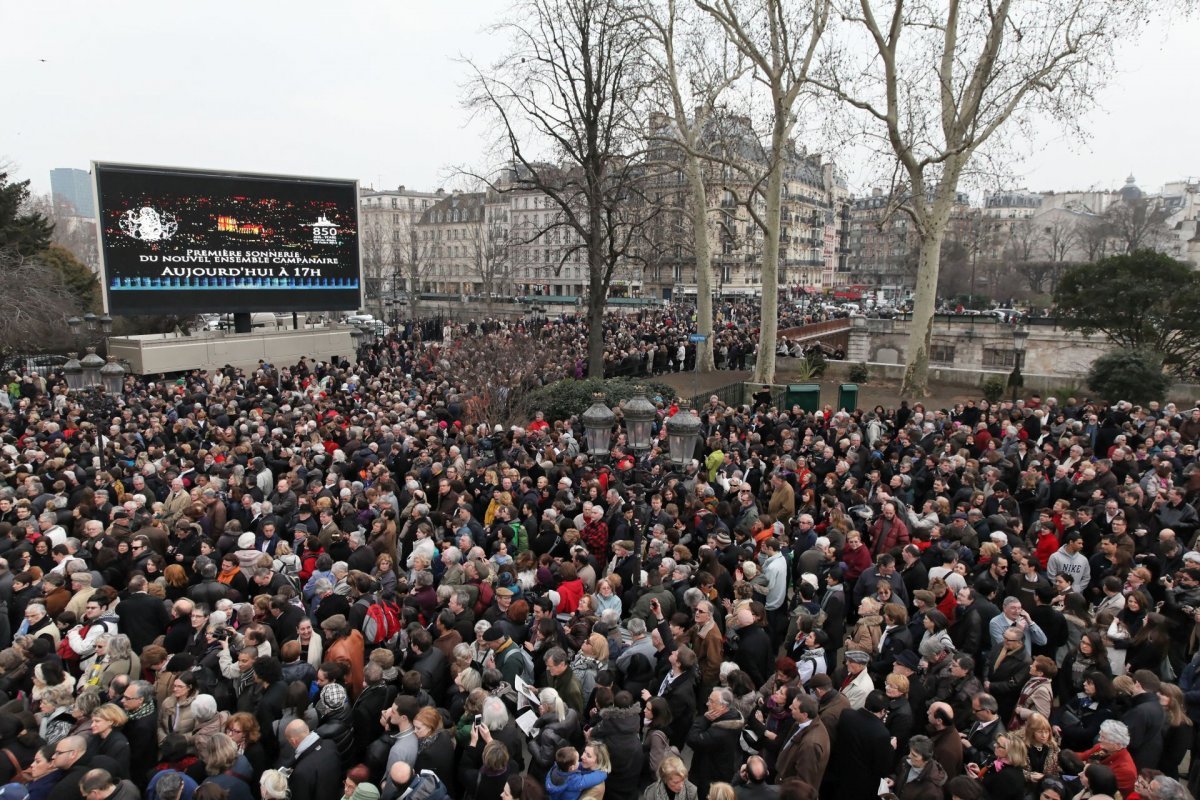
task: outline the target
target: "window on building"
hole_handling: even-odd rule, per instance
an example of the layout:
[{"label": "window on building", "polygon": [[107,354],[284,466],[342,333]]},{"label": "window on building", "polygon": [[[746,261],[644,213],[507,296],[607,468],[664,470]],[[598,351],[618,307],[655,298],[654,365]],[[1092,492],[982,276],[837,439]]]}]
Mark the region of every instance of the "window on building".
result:
[{"label": "window on building", "polygon": [[997,348],[988,347],[983,349],[983,367],[990,367],[1010,369],[1015,365],[1015,351],[1011,349]]},{"label": "window on building", "polygon": [[931,345],[930,357],[930,361],[936,363],[953,363],[955,359],[955,347],[952,345],[938,344],[936,343]]}]

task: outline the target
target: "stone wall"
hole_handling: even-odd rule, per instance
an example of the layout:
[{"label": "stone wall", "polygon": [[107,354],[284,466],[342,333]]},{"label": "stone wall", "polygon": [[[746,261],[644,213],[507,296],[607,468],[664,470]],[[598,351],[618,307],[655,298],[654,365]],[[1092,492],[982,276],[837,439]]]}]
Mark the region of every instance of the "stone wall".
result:
[{"label": "stone wall", "polygon": [[[1012,326],[984,316],[936,316],[933,328],[931,370],[943,368],[992,371],[1005,374],[1011,371],[1013,346]],[[1043,375],[1062,383],[1064,379],[1082,380],[1095,359],[1112,349],[1113,345],[1102,335],[1085,336],[1059,327],[1047,319],[1047,324],[1031,323],[1021,373],[1028,375]],[[865,320],[866,333],[866,362],[903,365],[911,323],[908,319],[869,319]]]}]

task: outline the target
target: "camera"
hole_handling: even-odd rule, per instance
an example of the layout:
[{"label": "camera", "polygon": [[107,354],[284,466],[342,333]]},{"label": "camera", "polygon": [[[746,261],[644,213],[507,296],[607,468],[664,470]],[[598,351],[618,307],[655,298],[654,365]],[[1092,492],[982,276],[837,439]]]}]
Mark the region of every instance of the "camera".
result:
[{"label": "camera", "polygon": [[214,640],[219,641],[226,641],[229,637],[229,632],[227,628],[222,627],[215,630],[212,634]]}]

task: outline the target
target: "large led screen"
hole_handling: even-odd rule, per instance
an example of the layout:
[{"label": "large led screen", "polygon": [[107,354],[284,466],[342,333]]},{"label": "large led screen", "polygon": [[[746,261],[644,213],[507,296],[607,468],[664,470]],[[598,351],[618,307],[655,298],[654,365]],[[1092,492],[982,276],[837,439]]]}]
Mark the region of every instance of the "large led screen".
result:
[{"label": "large led screen", "polygon": [[114,316],[269,311],[349,310],[361,307],[357,182],[320,179],[93,163],[99,212],[103,286],[107,311]]}]

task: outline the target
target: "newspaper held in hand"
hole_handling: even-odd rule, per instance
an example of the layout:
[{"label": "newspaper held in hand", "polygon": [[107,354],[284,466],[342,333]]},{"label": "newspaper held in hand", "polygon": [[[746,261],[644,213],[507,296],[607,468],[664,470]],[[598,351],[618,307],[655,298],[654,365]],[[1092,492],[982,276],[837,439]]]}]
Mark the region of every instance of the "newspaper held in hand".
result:
[{"label": "newspaper held in hand", "polygon": [[517,705],[518,711],[530,706],[535,710],[539,708],[540,704],[536,689],[528,684],[519,675],[515,677],[514,689],[517,695]]},{"label": "newspaper held in hand", "polygon": [[519,729],[528,737],[532,738],[534,735],[535,727],[539,718],[534,708],[526,708],[516,716],[515,722]]}]

